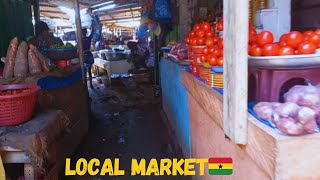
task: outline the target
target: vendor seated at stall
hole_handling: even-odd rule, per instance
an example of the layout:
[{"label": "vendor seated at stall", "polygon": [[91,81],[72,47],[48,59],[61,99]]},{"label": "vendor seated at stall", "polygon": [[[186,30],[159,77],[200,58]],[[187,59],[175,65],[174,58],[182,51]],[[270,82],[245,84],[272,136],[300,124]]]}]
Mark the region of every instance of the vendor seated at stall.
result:
[{"label": "vendor seated at stall", "polygon": [[30,41],[29,39],[29,44],[32,44],[36,46],[41,52],[41,53],[45,55],[45,50],[53,46],[54,45],[62,45],[64,44],[62,40],[60,38],[56,37],[54,37],[52,32],[50,32],[50,29],[46,22],[41,21],[35,24],[35,37],[33,37]]},{"label": "vendor seated at stall", "polygon": [[137,74],[138,73],[143,73],[147,71],[147,66],[146,62],[148,59],[150,55],[146,42],[146,39],[139,39],[137,43],[129,42],[127,46],[131,51],[131,55],[132,55],[130,59],[128,59],[128,61],[133,63],[135,67],[135,69],[133,69],[129,70],[129,73]]}]

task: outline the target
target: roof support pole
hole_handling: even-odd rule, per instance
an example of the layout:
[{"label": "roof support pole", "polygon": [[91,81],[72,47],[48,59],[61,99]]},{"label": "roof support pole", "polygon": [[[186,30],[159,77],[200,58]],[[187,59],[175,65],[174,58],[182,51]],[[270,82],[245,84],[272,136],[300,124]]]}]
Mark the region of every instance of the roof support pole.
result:
[{"label": "roof support pole", "polygon": [[224,131],[227,136],[237,144],[247,144],[247,107],[248,85],[248,22],[249,0],[239,0],[235,1],[231,0],[223,0],[224,24],[224,96]]},{"label": "roof support pole", "polygon": [[87,85],[86,76],[84,65],[84,54],[83,47],[82,34],[82,30],[80,14],[79,0],[74,0],[75,19],[76,26],[77,38],[78,49],[80,62],[80,63],[82,70],[82,79],[84,84]]}]

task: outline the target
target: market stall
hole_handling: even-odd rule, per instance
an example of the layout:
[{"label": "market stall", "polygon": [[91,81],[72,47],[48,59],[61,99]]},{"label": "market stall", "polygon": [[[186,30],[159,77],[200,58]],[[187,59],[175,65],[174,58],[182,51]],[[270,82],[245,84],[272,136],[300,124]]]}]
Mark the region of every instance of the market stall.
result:
[{"label": "market stall", "polygon": [[[69,43],[52,43],[45,48],[41,49],[32,39],[27,42],[25,37],[13,37],[8,45],[6,56],[0,59],[5,63],[0,79],[0,107],[2,110],[0,114],[0,153],[4,163],[24,164],[24,177],[27,179],[58,179],[59,172],[63,166],[66,157],[70,157],[88,131],[89,122],[88,117],[88,91],[86,87],[85,71],[83,67],[82,46],[82,41],[76,47]],[[81,22],[77,17],[77,25]],[[81,24],[78,29],[81,31]],[[78,46],[79,50],[80,57],[78,54]],[[79,37],[81,40],[81,32]]]},{"label": "market stall", "polygon": [[[174,76],[182,78],[171,84],[171,91],[166,90],[169,69],[162,69],[161,78],[164,100],[163,107],[170,121],[176,124],[185,123],[186,117],[172,117],[173,111],[177,114],[187,111],[190,127],[190,137],[191,157],[197,158],[210,157],[231,157],[233,161],[233,172],[229,179],[318,179],[320,175],[316,168],[320,165],[319,152],[319,113],[318,109],[319,89],[316,85],[320,82],[316,74],[319,70],[319,62],[320,56],[316,53],[319,46],[319,39],[318,30],[310,29],[304,32],[294,31],[286,32],[277,36],[268,30],[259,30],[249,23],[246,11],[247,7],[244,2],[238,2],[234,4],[224,1],[224,19],[220,18],[217,22],[199,22],[194,25],[190,33],[185,37],[185,44],[176,44],[166,58],[163,59],[160,66],[169,67],[167,63],[186,64],[184,68],[177,69]],[[176,106],[168,106],[167,99],[172,96],[171,101],[183,103],[187,98],[187,110],[180,104],[181,109],[176,109]],[[182,84],[187,92],[187,97],[174,95]],[[183,134],[179,131],[177,136],[181,147],[186,147],[183,139],[178,138]],[[214,179],[216,178],[207,174],[202,179]],[[175,126],[180,131],[185,130],[185,126]]]}]

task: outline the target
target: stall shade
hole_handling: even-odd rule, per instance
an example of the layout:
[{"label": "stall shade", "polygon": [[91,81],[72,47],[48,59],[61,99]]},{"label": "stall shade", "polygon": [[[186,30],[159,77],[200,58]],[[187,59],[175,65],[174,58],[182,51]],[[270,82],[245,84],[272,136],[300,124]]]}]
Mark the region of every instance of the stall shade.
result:
[{"label": "stall shade", "polygon": [[21,0],[17,0],[13,1],[12,0],[8,1],[0,1],[0,13],[1,11],[0,22],[0,57],[2,57],[6,56],[6,52],[10,41],[14,36],[16,36],[20,39],[25,39],[30,36],[33,36],[32,14],[31,7],[31,3],[30,5],[27,1]]}]

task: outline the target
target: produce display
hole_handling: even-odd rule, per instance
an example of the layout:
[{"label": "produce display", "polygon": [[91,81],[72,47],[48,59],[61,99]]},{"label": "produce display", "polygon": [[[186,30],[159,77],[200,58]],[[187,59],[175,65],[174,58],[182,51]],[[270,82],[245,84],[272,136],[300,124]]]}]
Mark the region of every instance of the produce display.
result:
[{"label": "produce display", "polygon": [[56,44],[55,44],[50,47],[52,49],[65,49],[73,48],[77,47],[72,44],[68,42],[64,45]]},{"label": "produce display", "polygon": [[25,89],[13,89],[0,91],[0,96],[15,95],[24,93],[31,92],[32,90],[28,88],[23,88]]},{"label": "produce display", "polygon": [[6,57],[5,64],[3,72],[3,77],[6,79],[10,78],[14,75],[15,59],[17,53],[19,42],[18,44],[18,39],[19,38],[15,37],[10,42],[7,52]]},{"label": "produce display", "polygon": [[284,103],[274,102],[260,102],[254,106],[254,110],[259,117],[270,122],[272,125],[283,133],[294,136],[307,134],[314,133],[319,131],[320,121],[320,87],[311,86],[296,85],[289,90],[284,96],[285,101]]},{"label": "produce display", "polygon": [[315,54],[317,48],[320,48],[320,30],[313,31],[309,30],[303,33],[296,31],[292,31],[288,33],[281,36],[279,42],[274,42],[274,37],[272,32],[266,30],[261,32],[258,35],[256,31],[253,27],[250,27],[249,32],[249,41],[248,54],[252,56],[277,56],[296,55]]},{"label": "produce display", "polygon": [[168,52],[168,57],[173,60],[175,61],[184,60],[188,58],[188,50],[186,45],[182,43],[177,43],[179,44],[175,44],[172,48],[170,52],[169,54]]},{"label": "produce display", "polygon": [[35,46],[31,45],[28,47],[27,43],[23,41],[22,41],[19,46],[18,39],[18,38],[14,37],[11,41],[7,51],[7,55],[4,68],[3,77],[6,79],[14,77],[25,77],[29,74],[37,74],[42,72],[46,73],[50,71],[48,63],[49,60],[41,54]]},{"label": "produce display", "polygon": [[[215,35],[215,31],[212,28],[210,23],[208,22],[204,22],[201,24],[196,24],[193,29],[185,39],[185,43],[188,45],[193,46],[205,46],[202,53],[200,60],[203,62],[207,62],[212,66],[223,66],[223,39]],[[217,23],[217,30],[219,31],[223,31],[223,23],[222,21]]]}]

